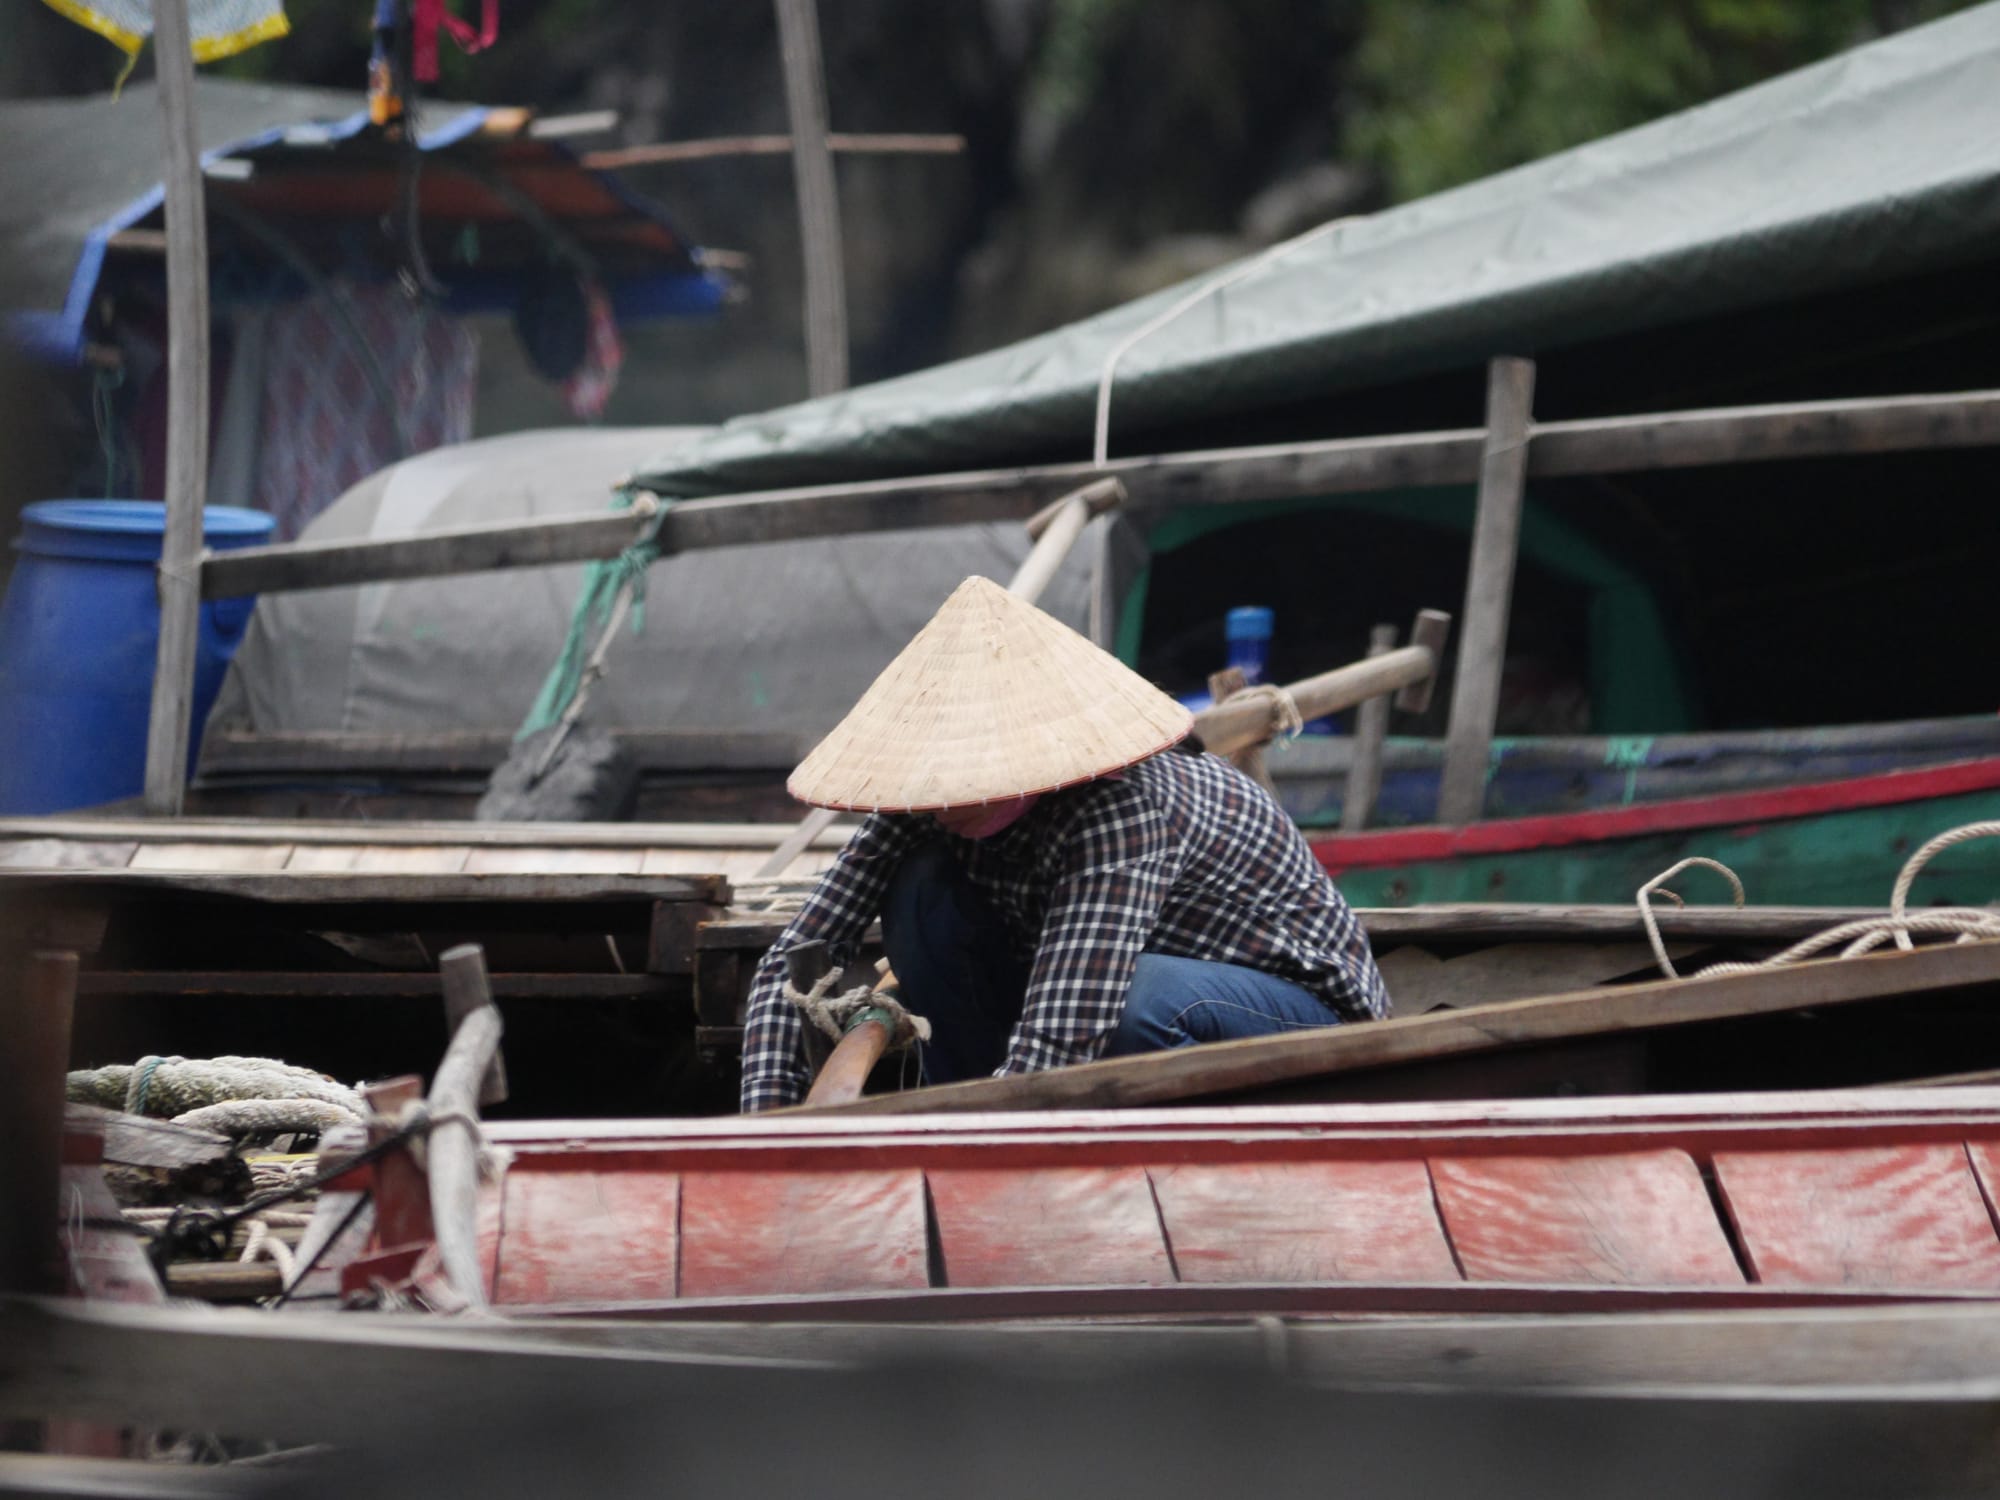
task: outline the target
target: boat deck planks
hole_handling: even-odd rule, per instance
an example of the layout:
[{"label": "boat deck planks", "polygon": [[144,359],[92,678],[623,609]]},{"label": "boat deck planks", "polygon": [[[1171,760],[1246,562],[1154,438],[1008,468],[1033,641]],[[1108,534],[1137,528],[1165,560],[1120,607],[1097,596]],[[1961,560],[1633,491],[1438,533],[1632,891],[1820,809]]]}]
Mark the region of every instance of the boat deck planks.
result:
[{"label": "boat deck planks", "polygon": [[1723,1152],[1713,1159],[1716,1179],[1757,1279],[1769,1284],[1953,1286],[2000,1292],[2000,1240],[1964,1147],[1953,1143],[1832,1152]]}]

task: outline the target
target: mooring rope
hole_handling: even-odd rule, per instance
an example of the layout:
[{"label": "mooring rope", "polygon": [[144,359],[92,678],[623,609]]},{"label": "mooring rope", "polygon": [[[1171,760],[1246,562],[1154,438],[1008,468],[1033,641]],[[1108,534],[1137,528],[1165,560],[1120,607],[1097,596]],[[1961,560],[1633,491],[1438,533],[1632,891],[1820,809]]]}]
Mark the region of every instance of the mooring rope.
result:
[{"label": "mooring rope", "polygon": [[[1813,957],[1832,947],[1840,947],[1839,958],[1857,957],[1893,940],[1902,950],[1913,950],[1911,934],[1953,935],[1958,942],[2000,938],[2000,911],[1977,908],[1932,908],[1912,914],[1907,911],[1907,897],[1917,875],[1941,851],[1978,838],[2000,836],[2000,820],[1963,825],[1934,837],[1913,854],[1898,873],[1888,914],[1849,920],[1818,932],[1763,960],[1752,962],[1722,962],[1704,967],[1688,978],[1703,978],[1770,969]],[[1681,978],[1668,957],[1650,899],[1656,894],[1683,905],[1681,898],[1663,883],[1686,868],[1700,866],[1717,870],[1731,881],[1737,908],[1745,905],[1743,882],[1724,864],[1701,856],[1682,860],[1643,885],[1636,896],[1639,913],[1655,958],[1667,978]]]}]

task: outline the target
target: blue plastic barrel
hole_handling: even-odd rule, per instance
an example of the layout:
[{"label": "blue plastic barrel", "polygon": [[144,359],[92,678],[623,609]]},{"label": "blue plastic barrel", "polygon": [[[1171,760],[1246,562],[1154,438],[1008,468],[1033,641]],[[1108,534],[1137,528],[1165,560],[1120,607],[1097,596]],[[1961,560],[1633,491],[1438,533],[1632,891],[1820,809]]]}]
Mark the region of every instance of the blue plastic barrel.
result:
[{"label": "blue plastic barrel", "polygon": [[[156,570],[163,549],[164,507],[162,502],[61,500],[35,503],[23,509],[16,567],[0,609],[0,813],[58,812],[135,796],[143,792],[147,733],[159,628]],[[203,604],[198,643],[189,767],[192,772],[203,726],[250,617],[253,599],[233,598]],[[203,516],[206,545],[217,550],[265,543],[275,522],[268,513],[211,505]]]}]

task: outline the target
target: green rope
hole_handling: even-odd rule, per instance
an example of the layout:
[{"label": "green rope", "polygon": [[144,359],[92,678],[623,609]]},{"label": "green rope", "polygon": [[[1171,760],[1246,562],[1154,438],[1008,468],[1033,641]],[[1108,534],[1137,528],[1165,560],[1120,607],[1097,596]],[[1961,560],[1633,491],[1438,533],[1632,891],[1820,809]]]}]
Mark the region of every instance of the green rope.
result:
[{"label": "green rope", "polygon": [[[631,627],[635,636],[643,630],[646,573],[660,555],[657,536],[671,502],[661,498],[659,510],[641,536],[612,559],[592,563],[587,570],[563,647],[516,737],[516,743],[559,722],[576,697],[594,644],[606,628],[620,592],[629,583],[631,590]],[[614,498],[614,507],[630,509],[637,492],[625,488]]]}]

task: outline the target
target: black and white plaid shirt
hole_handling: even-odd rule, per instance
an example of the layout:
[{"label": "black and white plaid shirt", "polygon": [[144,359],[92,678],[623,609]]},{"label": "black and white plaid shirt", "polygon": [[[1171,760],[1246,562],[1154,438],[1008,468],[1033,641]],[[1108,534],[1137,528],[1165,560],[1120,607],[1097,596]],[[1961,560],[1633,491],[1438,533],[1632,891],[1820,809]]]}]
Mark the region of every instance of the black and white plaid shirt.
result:
[{"label": "black and white plaid shirt", "polygon": [[926,814],[876,814],[867,818],[759,965],[751,987],[742,1079],[742,1108],[751,1112],[797,1103],[809,1086],[800,1051],[800,1013],[783,996],[785,952],[804,941],[825,940],[835,963],[851,962],[901,859],[923,842],[945,838],[977,886],[993,900],[1033,971],[1000,1075],[1084,1062],[1098,1057],[1120,1018],[1138,956],[1145,951],[1243,965],[1290,980],[1318,994],[1338,1020],[1367,1020],[1388,1016],[1390,1000],[1361,927],[1289,818],[1255,782],[1215,756],[1169,751],[1106,778],[1046,796],[1016,824],[983,841],[950,837]]}]

